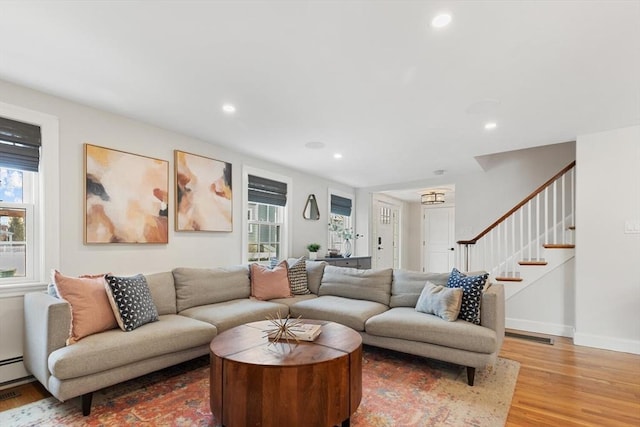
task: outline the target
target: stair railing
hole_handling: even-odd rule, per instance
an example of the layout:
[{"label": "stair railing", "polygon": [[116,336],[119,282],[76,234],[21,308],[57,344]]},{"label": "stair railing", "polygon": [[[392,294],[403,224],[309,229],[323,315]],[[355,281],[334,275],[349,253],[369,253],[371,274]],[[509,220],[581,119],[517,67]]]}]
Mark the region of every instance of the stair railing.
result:
[{"label": "stair railing", "polygon": [[575,161],[568,165],[534,191],[496,221],[472,239],[457,241],[459,246],[457,264],[466,271],[485,270],[496,276],[506,274],[516,275],[518,262],[525,260],[532,262],[543,262],[541,255],[543,245],[572,243],[572,233],[567,232],[570,227],[574,225],[575,205]]}]

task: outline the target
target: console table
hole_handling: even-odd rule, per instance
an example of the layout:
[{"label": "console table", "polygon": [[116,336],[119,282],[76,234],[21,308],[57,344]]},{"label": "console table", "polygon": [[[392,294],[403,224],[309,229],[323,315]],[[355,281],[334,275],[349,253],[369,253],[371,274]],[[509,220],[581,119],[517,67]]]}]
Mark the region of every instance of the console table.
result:
[{"label": "console table", "polygon": [[331,265],[342,267],[347,267],[361,269],[371,269],[371,256],[363,256],[361,257],[350,257],[348,258],[336,257],[318,258],[314,261],[324,261]]}]

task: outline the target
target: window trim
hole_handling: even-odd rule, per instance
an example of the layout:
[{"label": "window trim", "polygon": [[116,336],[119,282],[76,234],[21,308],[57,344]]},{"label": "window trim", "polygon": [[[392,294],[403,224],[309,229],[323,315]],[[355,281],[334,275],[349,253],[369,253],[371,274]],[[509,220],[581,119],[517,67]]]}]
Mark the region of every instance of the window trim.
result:
[{"label": "window trim", "polygon": [[247,250],[248,246],[248,221],[247,214],[249,200],[248,199],[248,184],[249,180],[248,176],[252,175],[282,182],[287,184],[287,203],[284,207],[284,218],[283,222],[284,226],[283,236],[281,236],[281,256],[285,259],[289,257],[289,251],[292,246],[291,217],[291,206],[293,199],[293,191],[292,180],[290,177],[271,172],[266,170],[244,165],[242,171],[242,234],[241,255],[242,263],[245,264],[249,263]]},{"label": "window trim", "polygon": [[59,121],[57,117],[18,106],[0,102],[0,116],[15,120],[40,126],[42,142],[37,184],[39,193],[34,205],[34,247],[37,251],[33,260],[34,274],[32,279],[24,279],[12,281],[0,285],[0,297],[22,296],[26,293],[46,288],[48,281],[49,272],[54,268],[59,268],[60,260],[60,205],[59,196],[60,192],[59,175]]}]

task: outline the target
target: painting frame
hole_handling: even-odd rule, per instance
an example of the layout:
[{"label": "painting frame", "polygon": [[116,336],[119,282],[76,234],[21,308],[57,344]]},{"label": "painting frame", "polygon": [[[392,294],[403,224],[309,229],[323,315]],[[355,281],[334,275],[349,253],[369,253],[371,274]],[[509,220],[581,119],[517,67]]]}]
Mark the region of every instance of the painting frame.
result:
[{"label": "painting frame", "polygon": [[84,244],[168,244],[169,240],[168,226],[169,222],[169,161],[111,148],[85,143],[83,147],[84,153],[84,196],[83,235]]},{"label": "painting frame", "polygon": [[232,163],[176,149],[174,153],[174,179],[175,183],[174,224],[176,232],[233,232],[233,201],[232,178]]}]

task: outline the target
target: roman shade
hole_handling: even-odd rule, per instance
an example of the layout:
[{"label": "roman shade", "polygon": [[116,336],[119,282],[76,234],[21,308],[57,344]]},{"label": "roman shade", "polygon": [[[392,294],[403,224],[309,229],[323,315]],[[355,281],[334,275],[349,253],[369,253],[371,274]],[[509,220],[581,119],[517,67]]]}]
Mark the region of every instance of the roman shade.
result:
[{"label": "roman shade", "polygon": [[331,194],[331,213],[333,214],[347,216],[351,216],[352,203],[351,199],[335,195],[336,194]]},{"label": "roman shade", "polygon": [[15,169],[26,171],[37,172],[38,170],[41,142],[41,131],[39,126],[34,125],[0,117],[0,167]]},{"label": "roman shade", "polygon": [[269,204],[279,206],[285,206],[287,201],[287,184],[277,181],[252,175],[248,175],[248,200],[251,202]]}]

